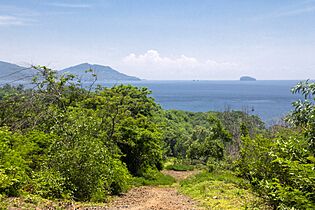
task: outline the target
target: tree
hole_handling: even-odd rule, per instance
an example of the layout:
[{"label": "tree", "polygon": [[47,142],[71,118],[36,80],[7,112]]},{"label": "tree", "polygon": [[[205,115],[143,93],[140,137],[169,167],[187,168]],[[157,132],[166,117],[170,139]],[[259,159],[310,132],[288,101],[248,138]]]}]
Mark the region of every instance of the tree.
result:
[{"label": "tree", "polygon": [[300,127],[309,141],[309,145],[314,155],[315,151],[315,83],[312,83],[308,81],[310,80],[306,80],[297,84],[291,91],[295,94],[301,94],[304,99],[302,101],[301,99],[293,103],[294,109],[294,110],[291,114],[287,119],[289,122],[296,126]]}]

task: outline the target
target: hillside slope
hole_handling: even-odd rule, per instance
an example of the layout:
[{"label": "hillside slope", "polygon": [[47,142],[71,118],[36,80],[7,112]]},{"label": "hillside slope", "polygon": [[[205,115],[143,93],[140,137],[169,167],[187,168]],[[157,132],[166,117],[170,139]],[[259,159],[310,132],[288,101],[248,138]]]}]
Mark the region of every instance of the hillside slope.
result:
[{"label": "hillside slope", "polygon": [[83,63],[78,65],[67,68],[60,71],[60,73],[70,73],[79,76],[79,78],[82,78],[82,81],[88,81],[93,80],[93,77],[91,73],[86,73],[86,70],[92,69],[93,71],[97,76],[97,81],[140,81],[140,79],[136,77],[126,75],[115,70],[108,66],[105,66],[94,64]]},{"label": "hillside slope", "polygon": [[15,82],[20,81],[30,81],[33,76],[35,75],[36,71],[33,69],[20,66],[11,63],[0,61],[0,82],[2,83],[7,82],[9,83],[15,81]]}]

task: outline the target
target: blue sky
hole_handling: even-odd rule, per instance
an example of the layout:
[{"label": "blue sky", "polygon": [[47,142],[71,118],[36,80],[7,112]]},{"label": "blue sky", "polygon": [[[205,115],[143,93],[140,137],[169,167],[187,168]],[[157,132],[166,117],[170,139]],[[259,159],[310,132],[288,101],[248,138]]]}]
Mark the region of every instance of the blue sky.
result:
[{"label": "blue sky", "polygon": [[109,65],[125,73],[147,79],[237,79],[242,75],[249,75],[262,79],[315,79],[315,0],[155,0],[55,0],[1,0],[0,7],[0,60],[17,63],[21,65],[38,64],[47,65],[53,68],[58,69],[85,62]]}]

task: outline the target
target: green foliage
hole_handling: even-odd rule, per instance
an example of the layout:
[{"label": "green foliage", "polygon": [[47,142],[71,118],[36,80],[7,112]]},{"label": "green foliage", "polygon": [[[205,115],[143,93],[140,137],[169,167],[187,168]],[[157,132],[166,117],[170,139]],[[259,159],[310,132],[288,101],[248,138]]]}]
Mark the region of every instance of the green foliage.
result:
[{"label": "green foliage", "polygon": [[228,111],[220,112],[216,113],[217,117],[219,118],[223,125],[226,130],[231,134],[232,140],[226,147],[227,152],[228,156],[234,159],[234,160],[238,158],[240,153],[241,145],[241,137],[244,136],[248,136],[253,137],[258,134],[265,133],[265,125],[263,121],[257,116],[248,114],[248,113],[243,112],[239,111],[232,111],[226,110]]},{"label": "green foliage", "polygon": [[250,183],[246,180],[236,176],[232,171],[222,170],[216,170],[218,171],[210,172],[212,173],[204,171],[186,180],[181,181],[181,185],[184,185],[191,182],[196,183],[207,181],[215,181],[213,180],[223,181],[227,183],[232,183],[241,187],[246,188],[250,188]]},{"label": "green foliage", "polygon": [[179,158],[188,158],[192,160],[199,161],[203,163],[207,162],[208,158],[214,158],[219,160],[223,159],[227,143],[231,141],[231,135],[227,132],[218,118],[212,113],[196,113],[180,111],[166,111],[165,115],[166,117],[164,136],[165,149],[166,149],[168,155]]},{"label": "green foliage", "polygon": [[[121,85],[110,88],[99,87],[94,91],[81,88],[82,84],[72,75],[61,75],[45,67],[34,67],[39,73],[33,80],[35,88],[31,90],[27,90],[4,87],[7,92],[0,102],[0,126],[4,127],[0,131],[0,193],[4,193],[9,196],[17,195],[21,192],[29,193],[51,199],[62,198],[86,201],[104,201],[108,195],[121,193],[127,190],[130,184],[132,174],[146,177],[148,169],[156,170],[162,168],[162,151],[161,144],[162,134],[160,126],[155,118],[160,109],[149,96],[150,92],[145,88],[138,88],[128,85]],[[162,179],[162,175],[157,173],[156,180]]]},{"label": "green foliage", "polygon": [[300,83],[292,89],[292,93],[301,93],[305,101],[299,100],[293,103],[294,111],[287,117],[287,121],[293,127],[289,128],[283,128],[279,126],[268,135],[260,135],[251,138],[249,135],[243,135],[241,154],[237,164],[239,174],[248,179],[252,184],[255,190],[267,199],[275,208],[282,209],[313,209],[315,205],[315,160],[314,156],[315,122],[314,118],[315,108],[314,104],[315,88],[314,83],[310,83],[307,81]]},{"label": "green foliage", "polygon": [[31,192],[40,196],[43,198],[53,199],[56,198],[63,198],[67,199],[71,198],[71,193],[66,187],[66,178],[62,177],[61,173],[52,169],[48,169],[46,170],[41,170],[32,174],[32,179],[30,185],[32,187],[30,192]]},{"label": "green foliage", "polygon": [[130,172],[134,175],[141,175],[141,170],[151,166],[161,170],[162,151],[161,148],[161,132],[154,120],[154,114],[158,111],[159,107],[154,103],[153,99],[148,97],[149,91],[145,88],[137,88],[129,85],[127,86],[120,85],[112,88],[104,88],[99,90],[95,96],[84,101],[82,105],[83,107],[95,110],[96,115],[100,118],[101,121],[99,125],[100,129],[103,130],[102,136],[107,140],[105,144],[116,145],[123,154],[122,159],[126,164]]},{"label": "green foliage", "polygon": [[292,87],[292,93],[297,94],[295,93],[300,93],[304,99],[303,101],[299,100],[293,103],[294,109],[294,110],[291,114],[286,120],[296,126],[300,127],[305,135],[309,142],[310,148],[312,151],[314,155],[315,153],[315,83],[311,83],[307,80],[308,81],[301,82],[297,84],[293,89]]},{"label": "green foliage", "polygon": [[[28,145],[27,141],[24,142],[25,138],[18,134],[13,134],[5,128],[1,128],[0,131],[0,193],[4,193],[11,196],[15,196],[19,194],[19,189],[26,183],[29,178],[27,172],[29,169],[27,162],[24,158],[25,158],[27,154],[31,149]],[[21,152],[18,152],[20,148]]]},{"label": "green foliage", "polygon": [[247,135],[254,136],[258,133],[264,133],[265,131],[264,123],[256,116],[249,115],[243,112],[237,111],[215,112],[197,113],[174,110],[164,111],[165,118],[161,117],[162,124],[164,129],[164,134],[163,138],[165,154],[169,157],[175,157],[179,159],[191,159],[194,163],[198,162],[204,164],[210,159],[216,162],[232,157],[234,160],[239,156],[241,140],[241,137]]},{"label": "green foliage", "polygon": [[15,95],[17,95],[22,92],[24,88],[23,85],[14,86],[7,84],[2,87],[0,87],[0,100],[2,100],[4,98],[9,97]]},{"label": "green foliage", "polygon": [[164,123],[163,130],[164,130],[163,134],[163,138],[165,153],[167,156],[172,157],[185,158],[187,151],[187,141],[191,138],[191,134],[193,127],[191,121],[191,119],[194,114],[189,112],[179,111],[175,110],[166,111],[162,113],[165,117],[162,116],[160,120]]},{"label": "green foliage", "polygon": [[193,132],[191,142],[187,152],[189,158],[194,159],[198,159],[205,163],[207,162],[209,158],[213,158],[218,160],[222,160],[224,156],[225,144],[231,140],[230,134],[224,129],[221,123],[218,119],[213,116],[209,115],[208,118],[212,125],[209,129],[205,128],[201,126],[196,126]]},{"label": "green foliage", "polygon": [[244,177],[250,180],[255,189],[263,196],[269,199],[270,203],[278,207],[289,208],[294,207],[300,209],[306,209],[315,205],[314,199],[315,185],[315,177],[314,162],[310,161],[314,158],[309,151],[307,140],[300,134],[287,129],[282,132],[278,133],[276,137],[271,139],[261,136],[252,139],[248,137],[243,138],[243,144],[240,158],[238,164],[239,173]]},{"label": "green foliage", "polygon": [[[315,160],[314,156],[315,122],[314,105],[315,85],[307,82],[300,83],[292,92],[302,93],[306,100],[293,103],[295,110],[288,119],[292,127],[268,133],[260,119],[239,111],[196,113],[172,110],[166,111],[161,109],[150,96],[151,92],[145,88],[139,88],[128,85],[120,85],[110,88],[98,87],[94,90],[92,86],[85,88],[74,75],[61,75],[45,67],[37,66],[38,76],[33,79],[35,87],[31,90],[26,90],[21,87],[4,86],[0,91],[0,195],[9,196],[27,195],[30,201],[36,203],[38,199],[72,199],[82,201],[102,202],[110,195],[119,194],[125,191],[132,185],[170,185],[175,182],[174,178],[161,174],[163,158],[173,157],[177,160],[165,167],[174,170],[192,170],[196,163],[206,164],[208,171],[182,183],[182,191],[195,197],[213,196],[220,197],[220,193],[229,191],[228,199],[223,199],[223,207],[250,207],[240,197],[246,198],[253,202],[256,198],[246,189],[249,184],[227,172],[217,173],[222,168],[231,169],[233,165],[229,161],[238,158],[236,166],[238,174],[249,181],[261,197],[267,198],[275,208],[286,208],[309,209],[315,205]],[[219,206],[216,197],[210,201]]]}]

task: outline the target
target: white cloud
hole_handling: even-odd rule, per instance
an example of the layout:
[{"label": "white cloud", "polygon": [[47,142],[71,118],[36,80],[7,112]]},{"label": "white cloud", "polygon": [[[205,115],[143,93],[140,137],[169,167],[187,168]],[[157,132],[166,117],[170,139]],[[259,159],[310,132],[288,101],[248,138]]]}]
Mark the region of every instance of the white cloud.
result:
[{"label": "white cloud", "polygon": [[27,24],[26,20],[23,19],[18,17],[12,16],[0,16],[0,26],[6,26],[21,25],[25,25]]},{"label": "white cloud", "polygon": [[214,75],[218,79],[223,78],[223,75],[230,74],[231,76],[231,70],[237,69],[240,65],[230,62],[223,62],[210,59],[202,61],[196,58],[183,55],[175,57],[171,57],[161,56],[157,50],[148,50],[146,53],[137,55],[134,52],[122,59],[126,69],[136,70],[133,73],[149,79],[213,79]]},{"label": "white cloud", "polygon": [[158,65],[170,68],[174,68],[187,65],[190,66],[194,66],[198,65],[198,63],[197,59],[192,57],[188,57],[184,55],[179,56],[181,57],[176,58],[162,57],[157,50],[148,50],[146,53],[138,55],[132,53],[125,57],[123,60],[125,63],[133,65]]},{"label": "white cloud", "polygon": [[196,58],[194,57],[190,57],[183,55],[174,58],[166,57],[162,57],[158,51],[154,50],[148,50],[147,52],[143,54],[137,55],[133,53],[130,54],[123,59],[124,63],[132,65],[157,65],[163,67],[163,66],[169,68],[180,68],[185,67],[185,68],[208,67],[223,68],[236,67],[237,65],[233,63],[225,62],[220,62],[213,60],[200,61]]},{"label": "white cloud", "polygon": [[0,27],[3,26],[17,26],[32,25],[35,21],[36,23],[36,19],[39,15],[39,13],[32,10],[21,7],[14,6],[10,5],[0,5]]}]

